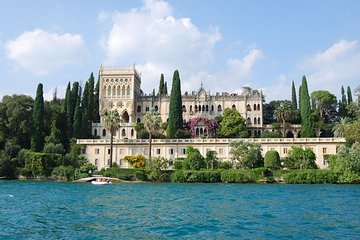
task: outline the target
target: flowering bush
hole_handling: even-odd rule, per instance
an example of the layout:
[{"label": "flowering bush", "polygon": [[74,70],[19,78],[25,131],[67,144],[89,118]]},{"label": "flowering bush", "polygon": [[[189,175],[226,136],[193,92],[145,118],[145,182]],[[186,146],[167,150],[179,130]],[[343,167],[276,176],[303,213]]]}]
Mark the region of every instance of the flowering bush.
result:
[{"label": "flowering bush", "polygon": [[205,127],[207,130],[207,136],[210,137],[215,137],[216,135],[216,130],[219,126],[218,122],[214,119],[209,119],[205,117],[199,116],[201,117],[196,117],[189,120],[188,125],[192,137],[196,137],[196,131],[197,127]]}]

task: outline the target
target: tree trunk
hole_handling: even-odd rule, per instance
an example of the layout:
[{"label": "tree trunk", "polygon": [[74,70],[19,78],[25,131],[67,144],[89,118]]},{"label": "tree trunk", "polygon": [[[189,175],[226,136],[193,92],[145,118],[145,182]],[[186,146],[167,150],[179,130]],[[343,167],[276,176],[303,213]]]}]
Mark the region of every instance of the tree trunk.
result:
[{"label": "tree trunk", "polygon": [[110,147],[110,160],[109,167],[111,168],[112,167],[112,163],[113,151],[113,133],[111,132]]},{"label": "tree trunk", "polygon": [[286,132],[284,131],[286,131],[286,127],[285,126],[286,122],[287,121],[283,120],[283,138],[287,137],[286,136]]},{"label": "tree trunk", "polygon": [[150,132],[149,135],[149,152],[148,159],[150,160],[151,159],[151,155],[152,141],[152,136]]}]

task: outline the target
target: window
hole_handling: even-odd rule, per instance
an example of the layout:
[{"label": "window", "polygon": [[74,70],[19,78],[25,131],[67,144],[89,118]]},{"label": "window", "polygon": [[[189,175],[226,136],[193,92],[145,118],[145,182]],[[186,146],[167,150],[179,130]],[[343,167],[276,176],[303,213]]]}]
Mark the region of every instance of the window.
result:
[{"label": "window", "polygon": [[120,155],[124,155],[124,149],[119,149],[119,151]]},{"label": "window", "polygon": [[186,112],[186,106],[184,104],[182,107],[182,112]]},{"label": "window", "polygon": [[257,110],[256,105],[255,103],[254,106],[254,111]]},{"label": "window", "polygon": [[149,110],[149,106],[146,106],[145,111],[148,112]]},{"label": "window", "polygon": [[219,148],[219,155],[223,155],[224,153],[224,149],[223,148]]},{"label": "window", "polygon": [[134,135],[134,129],[131,129],[131,137],[135,136]]},{"label": "window", "polygon": [[190,112],[192,112],[192,105],[190,105]]},{"label": "window", "polygon": [[106,131],[107,130],[103,129],[102,136],[105,137],[106,135]]},{"label": "window", "polygon": [[122,129],[122,135],[123,137],[127,135],[126,134],[125,129]]},{"label": "window", "polygon": [[94,132],[94,136],[97,136],[97,129],[95,129]]},{"label": "window", "polygon": [[324,155],[325,154],[327,153],[327,148],[323,148],[322,150]]},{"label": "window", "polygon": [[221,105],[218,105],[217,110],[219,113],[220,111],[221,113],[222,109]]},{"label": "window", "polygon": [[287,154],[288,153],[288,149],[286,148],[284,148],[283,151],[284,154]]},{"label": "window", "polygon": [[234,105],[232,105],[232,110],[236,110],[236,106]]},{"label": "window", "polygon": [[140,113],[141,111],[141,106],[139,104],[137,107],[137,112]]},{"label": "window", "polygon": [[99,154],[99,149],[97,147],[95,150],[95,154]]},{"label": "window", "polygon": [[155,105],[154,110],[157,111],[158,111],[158,107],[159,106]]},{"label": "window", "polygon": [[139,118],[137,118],[137,123],[141,123],[141,119]]},{"label": "window", "polygon": [[258,124],[261,124],[261,120],[259,116],[258,120]]},{"label": "window", "polygon": [[159,155],[161,154],[161,149],[157,148],[159,149],[156,149],[156,154]]},{"label": "window", "polygon": [[169,154],[172,155],[174,154],[174,149],[170,148],[172,149],[169,149]]},{"label": "window", "polygon": [[251,111],[251,107],[249,103],[246,108],[247,111]]},{"label": "window", "polygon": [[184,148],[181,149],[181,154],[185,155],[186,153],[186,149]]},{"label": "window", "polygon": [[111,149],[108,149],[108,154],[112,153],[111,152]]},{"label": "window", "polygon": [[95,166],[99,165],[98,164],[98,159],[95,159]]},{"label": "window", "polygon": [[254,120],[254,124],[257,124],[257,118],[255,116]]},{"label": "window", "polygon": [[82,148],[81,150],[81,154],[86,154],[86,148]]},{"label": "window", "polygon": [[257,110],[260,111],[260,104],[257,105]]},{"label": "window", "polygon": [[247,118],[247,125],[251,125],[251,119],[249,118]]}]

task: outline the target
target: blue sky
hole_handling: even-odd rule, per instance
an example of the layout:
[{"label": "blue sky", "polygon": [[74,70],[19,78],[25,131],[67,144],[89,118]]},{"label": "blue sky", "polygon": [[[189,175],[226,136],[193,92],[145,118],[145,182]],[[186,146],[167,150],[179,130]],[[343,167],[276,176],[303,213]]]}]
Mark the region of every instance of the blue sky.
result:
[{"label": "blue sky", "polygon": [[64,1],[31,0],[27,1],[13,0],[2,3],[0,18],[0,68],[2,75],[1,80],[0,97],[9,94],[20,93],[34,95],[38,83],[43,83],[46,98],[51,98],[54,88],[58,88],[59,96],[63,97],[65,87],[69,81],[86,81],[91,71],[97,76],[100,65],[119,67],[131,66],[135,63],[137,68],[142,74],[142,88],[146,94],[158,88],[159,77],[162,72],[170,87],[174,69],[179,69],[183,91],[198,90],[202,81],[205,89],[211,92],[240,92],[243,85],[264,91],[267,101],[275,99],[289,99],[291,92],[291,81],[295,81],[297,88],[303,75],[307,76],[310,91],[325,89],[339,96],[341,86],[349,86],[353,89],[360,85],[360,0],[288,1],[283,0],[269,1],[261,0],[249,1],[233,0],[221,1],[195,0],[144,1],[116,0],[98,1],[92,0]]}]

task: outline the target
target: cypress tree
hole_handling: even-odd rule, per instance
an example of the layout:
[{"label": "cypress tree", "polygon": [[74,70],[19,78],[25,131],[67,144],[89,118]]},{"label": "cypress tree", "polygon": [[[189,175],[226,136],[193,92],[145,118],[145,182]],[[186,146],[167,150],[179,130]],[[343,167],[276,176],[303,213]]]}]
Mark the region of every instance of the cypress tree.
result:
[{"label": "cypress tree", "polygon": [[176,134],[177,130],[182,129],[183,122],[182,113],[182,104],[181,87],[179,73],[176,69],[173,75],[173,79],[171,93],[170,98],[169,117],[167,129],[167,137],[170,138],[174,138]]},{"label": "cypress tree", "polygon": [[81,131],[82,117],[82,113],[80,101],[81,97],[81,88],[80,86],[79,93],[79,98],[78,96],[77,101],[75,109],[74,117],[73,132],[73,137],[78,138],[82,137],[81,136]]},{"label": "cypress tree", "polygon": [[161,73],[159,86],[159,90],[158,94],[160,95],[164,95],[164,75],[162,74]]},{"label": "cypress tree", "polygon": [[301,133],[301,137],[315,137],[314,125],[313,120],[311,115],[310,102],[310,97],[308,92],[308,88],[307,81],[305,76],[303,76],[301,88],[301,104],[300,109],[301,107],[301,122],[302,128]]},{"label": "cypress tree", "polygon": [[352,94],[350,86],[348,86],[347,89],[347,96],[348,100],[347,98],[348,102],[348,106],[351,102],[353,102]]},{"label": "cypress tree", "polygon": [[301,112],[301,85],[299,86],[298,99],[299,103],[298,104],[299,108],[299,112]]},{"label": "cypress tree", "polygon": [[41,152],[44,146],[44,106],[43,89],[43,85],[40,83],[38,86],[34,103],[32,119],[33,131],[31,141],[31,147],[32,151]]},{"label": "cypress tree", "polygon": [[341,89],[342,103],[344,107],[347,105],[347,101],[344,88],[342,85]]},{"label": "cypress tree", "polygon": [[94,90],[94,77],[92,71],[91,73],[88,82],[88,100],[87,104],[88,116],[88,128],[87,126],[89,136],[91,136],[91,131],[93,118],[94,106],[94,97],[95,99]]},{"label": "cypress tree", "polygon": [[167,82],[165,82],[164,87],[164,95],[168,95]]},{"label": "cypress tree", "polygon": [[99,91],[100,85],[99,87],[100,83],[100,73],[95,87],[94,104],[93,119],[91,120],[95,123],[99,123],[100,122],[99,107]]},{"label": "cypress tree", "polygon": [[292,81],[292,109],[295,109],[293,110],[297,109],[297,102],[296,91],[294,81]]},{"label": "cypress tree", "polygon": [[88,130],[89,122],[88,124],[89,119],[88,115],[89,115],[88,105],[89,97],[89,84],[90,83],[86,82],[83,93],[83,95],[81,103],[82,114],[81,125],[81,138],[88,138],[89,136],[89,128]]}]

